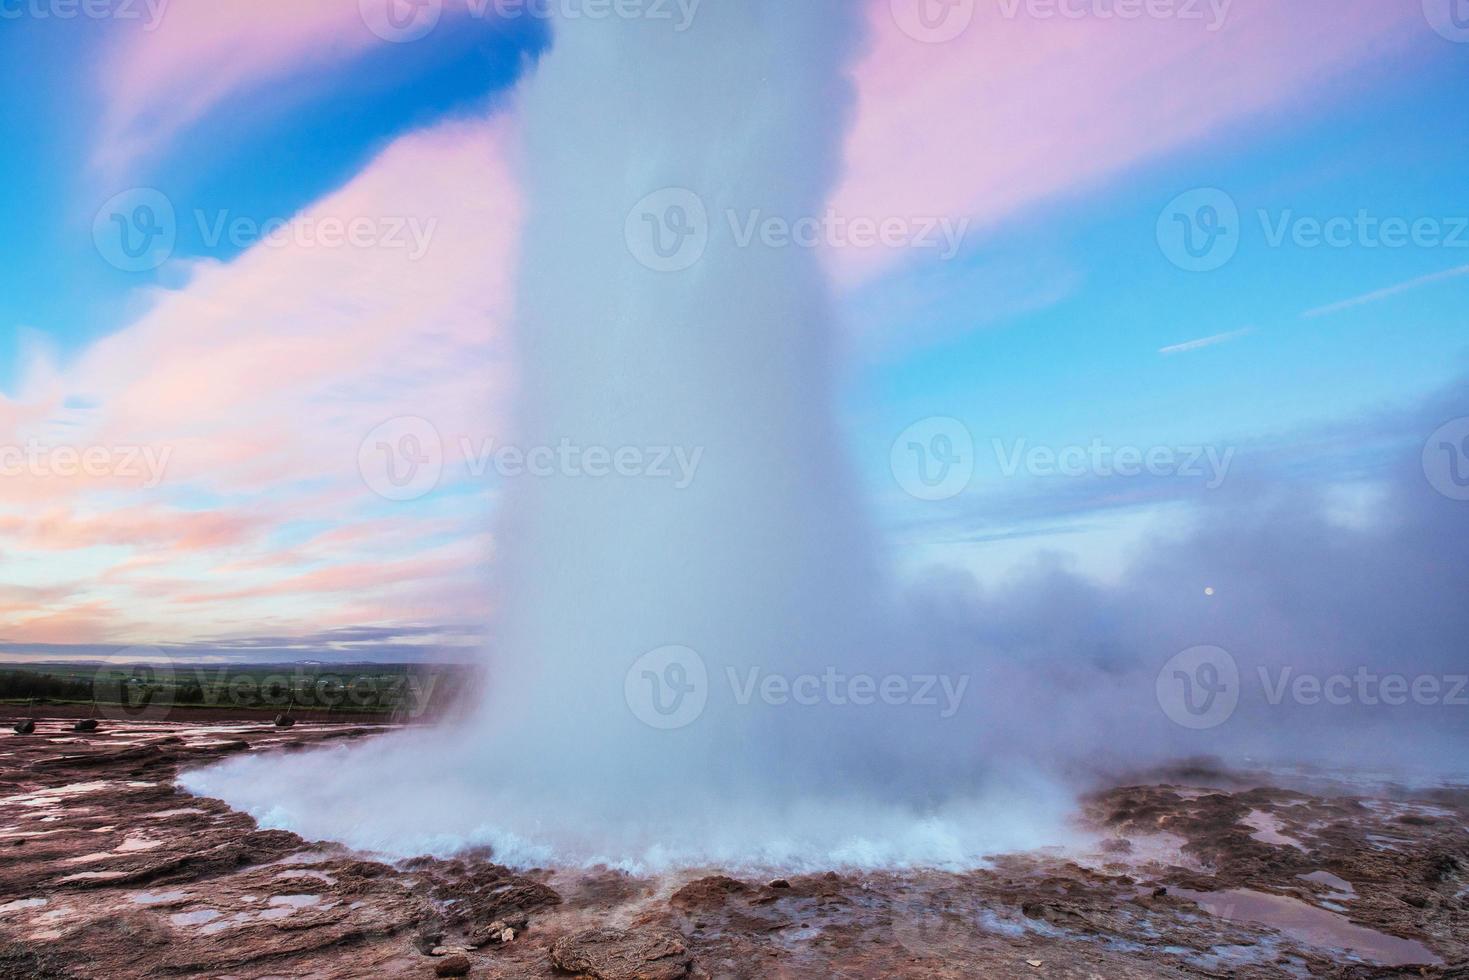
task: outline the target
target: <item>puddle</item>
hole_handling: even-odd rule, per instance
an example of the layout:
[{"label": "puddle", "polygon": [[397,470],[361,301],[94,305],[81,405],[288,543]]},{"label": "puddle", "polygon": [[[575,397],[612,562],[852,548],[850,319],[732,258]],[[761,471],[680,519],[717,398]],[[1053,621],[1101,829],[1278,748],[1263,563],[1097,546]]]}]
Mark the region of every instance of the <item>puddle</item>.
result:
[{"label": "puddle", "polygon": [[820,927],[808,924],[799,924],[790,926],[776,934],[776,938],[784,945],[809,942],[821,935],[822,931]]},{"label": "puddle", "polygon": [[1229,921],[1246,921],[1273,928],[1303,944],[1322,948],[1344,950],[1361,958],[1389,966],[1416,964],[1440,965],[1443,961],[1420,943],[1386,934],[1354,924],[1345,917],[1292,898],[1243,889],[1204,893],[1176,888],[1175,893],[1196,903],[1211,914]]},{"label": "puddle", "polygon": [[302,908],[316,905],[321,901],[321,896],[308,894],[295,894],[293,895],[285,895],[273,896],[269,899],[268,904],[275,907],[288,907],[292,909]]},{"label": "puddle", "polygon": [[1366,834],[1365,838],[1371,847],[1375,850],[1397,851],[1411,842],[1405,839],[1378,834]]},{"label": "puddle", "polygon": [[1118,851],[1096,850],[1078,853],[1063,850],[1061,854],[1082,866],[1095,870],[1100,870],[1113,866],[1124,866],[1142,869],[1177,866],[1202,871],[1202,866],[1197,859],[1183,850],[1188,841],[1185,837],[1165,831],[1152,833],[1135,835],[1126,839],[1129,845],[1128,849]]},{"label": "puddle", "polygon": [[205,925],[200,931],[203,935],[210,935],[245,924],[255,917],[249,912],[235,913],[228,918]]},{"label": "puddle", "polygon": [[12,901],[6,904],[0,905],[0,914],[4,914],[17,911],[41,907],[48,904],[48,899],[42,898],[35,898],[31,899],[24,899]]},{"label": "puddle", "polygon": [[126,877],[127,872],[117,871],[104,871],[102,872],[85,872],[69,875],[58,879],[58,883],[65,883],[89,880],[111,880]]},{"label": "puddle", "polygon": [[0,798],[0,806],[14,805],[25,806],[52,806],[61,799],[66,797],[91,793],[107,788],[111,784],[105,780],[69,784],[65,786],[38,790],[32,793]]},{"label": "puddle", "polygon": [[1332,900],[1342,900],[1355,897],[1357,893],[1351,883],[1335,875],[1325,871],[1319,871],[1297,876],[1302,879],[1327,886],[1333,892],[1326,897]]},{"label": "puddle", "polygon": [[296,869],[282,872],[276,875],[276,879],[294,879],[307,878],[319,881],[329,885],[336,884],[336,879],[330,875],[319,871],[303,869]]},{"label": "puddle", "polygon": [[333,860],[333,855],[322,851],[301,851],[287,855],[265,866],[308,866]]},{"label": "puddle", "polygon": [[1304,844],[1283,832],[1279,818],[1268,812],[1252,809],[1242,822],[1253,830],[1251,838],[1260,842],[1278,846],[1291,846],[1305,851]]},{"label": "puddle", "polygon": [[169,916],[170,923],[178,926],[204,925],[220,917],[223,913],[213,909],[200,909],[191,912],[177,913]]},{"label": "puddle", "polygon": [[180,901],[188,897],[188,893],[185,889],[161,892],[137,892],[129,896],[129,900],[136,904],[147,905],[166,904]]},{"label": "puddle", "polygon": [[1240,945],[1224,944],[1210,947],[1207,951],[1202,953],[1186,948],[1171,948],[1164,951],[1174,952],[1192,966],[1218,974],[1235,975],[1243,966],[1267,967],[1293,977],[1309,980],[1311,974],[1304,960],[1282,953],[1277,941],[1268,938],[1255,945]]}]

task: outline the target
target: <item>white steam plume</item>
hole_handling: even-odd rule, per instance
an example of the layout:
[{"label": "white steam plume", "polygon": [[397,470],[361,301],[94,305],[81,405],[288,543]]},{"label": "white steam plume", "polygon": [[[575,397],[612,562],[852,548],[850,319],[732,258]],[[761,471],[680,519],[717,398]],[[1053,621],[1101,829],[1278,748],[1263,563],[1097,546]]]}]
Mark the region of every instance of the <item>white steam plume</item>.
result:
[{"label": "white steam plume", "polygon": [[461,726],[287,758],[249,757],[185,778],[189,789],[225,798],[271,825],[404,855],[488,843],[510,862],[785,866],[975,864],[986,854],[1055,837],[1054,799],[985,785],[952,703],[971,679],[933,677],[889,634],[874,554],[831,414],[835,367],[831,303],[815,251],[736,233],[753,219],[821,216],[835,180],[850,94],[845,68],[859,41],[863,6],[846,0],[706,0],[687,32],[655,19],[565,20],[524,96],[529,210],[518,301],[522,393],[518,445],[678,449],[694,466],[689,482],[648,475],[596,479],[568,473],[513,483],[503,513],[499,562],[502,618],[483,702]]}]

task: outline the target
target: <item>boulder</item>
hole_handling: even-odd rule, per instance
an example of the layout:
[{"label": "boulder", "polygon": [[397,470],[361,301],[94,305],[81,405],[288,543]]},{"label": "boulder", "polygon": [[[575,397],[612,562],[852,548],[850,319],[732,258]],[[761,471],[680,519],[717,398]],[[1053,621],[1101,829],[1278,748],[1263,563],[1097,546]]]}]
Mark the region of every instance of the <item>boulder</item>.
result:
[{"label": "boulder", "polygon": [[462,954],[457,954],[443,957],[435,963],[434,972],[436,976],[445,978],[466,976],[470,971],[472,964],[468,957]]},{"label": "boulder", "polygon": [[676,980],[688,974],[693,960],[679,934],[664,928],[648,927],[634,930],[625,930],[608,928],[587,930],[560,939],[551,948],[551,961],[560,970],[596,980]]},{"label": "boulder", "polygon": [[669,902],[674,908],[687,912],[699,908],[716,908],[722,906],[731,896],[749,894],[750,888],[741,882],[726,876],[709,876],[692,881],[678,890],[670,897]]}]

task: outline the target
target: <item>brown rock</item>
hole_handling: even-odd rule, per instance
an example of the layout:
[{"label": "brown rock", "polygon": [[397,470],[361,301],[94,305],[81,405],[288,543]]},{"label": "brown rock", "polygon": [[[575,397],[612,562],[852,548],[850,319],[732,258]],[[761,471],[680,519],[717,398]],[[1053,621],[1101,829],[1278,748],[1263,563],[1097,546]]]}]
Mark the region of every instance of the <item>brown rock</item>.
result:
[{"label": "brown rock", "polygon": [[496,920],[474,934],[471,941],[474,946],[478,947],[509,944],[516,936],[525,931],[528,925],[528,916],[520,915]]},{"label": "brown rock", "polygon": [[470,971],[472,964],[468,957],[462,954],[457,954],[441,958],[434,966],[435,975],[439,977],[458,977],[467,975]]},{"label": "brown rock", "polygon": [[652,927],[631,931],[616,929],[593,929],[562,938],[551,947],[553,965],[564,971],[601,980],[676,980],[688,974],[693,959],[679,935],[667,929]]},{"label": "brown rock", "polygon": [[687,911],[697,908],[717,907],[723,905],[730,896],[749,893],[750,888],[741,882],[726,876],[711,876],[698,879],[682,887],[670,897],[669,902],[674,908]]}]

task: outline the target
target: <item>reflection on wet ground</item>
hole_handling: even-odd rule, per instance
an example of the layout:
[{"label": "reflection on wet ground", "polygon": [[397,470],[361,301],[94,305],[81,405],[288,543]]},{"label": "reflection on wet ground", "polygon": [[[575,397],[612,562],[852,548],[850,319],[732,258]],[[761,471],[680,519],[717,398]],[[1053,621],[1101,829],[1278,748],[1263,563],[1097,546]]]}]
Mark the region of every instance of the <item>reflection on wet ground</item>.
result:
[{"label": "reflection on wet ground", "polygon": [[1279,931],[1303,944],[1323,949],[1341,950],[1357,958],[1390,966],[1413,964],[1441,964],[1442,960],[1419,942],[1400,938],[1355,925],[1343,916],[1289,897],[1241,889],[1207,892],[1178,889],[1176,894],[1193,901],[1212,914],[1227,920],[1260,924]]},{"label": "reflection on wet ground", "polygon": [[0,740],[0,976],[141,978],[161,975],[255,978],[427,977],[447,956],[467,956],[473,977],[555,977],[577,950],[595,947],[639,976],[749,978],[773,976],[1175,978],[1205,975],[1251,978],[1338,975],[1346,962],[1362,970],[1406,966],[1439,977],[1469,957],[1469,793],[1460,787],[1367,790],[1359,783],[1313,773],[1312,790],[1271,786],[1272,775],[1220,772],[1175,784],[1164,773],[1096,793],[1078,804],[1085,846],[997,857],[968,873],[839,871],[797,876],[713,869],[649,879],[608,871],[509,869],[486,855],[395,862],[259,827],[218,800],[192,798],[173,786],[178,771],[228,755],[370,736],[382,729],[303,724],[285,734],[263,725],[110,725],[95,737],[77,738],[59,723],[43,721],[36,736]]}]

